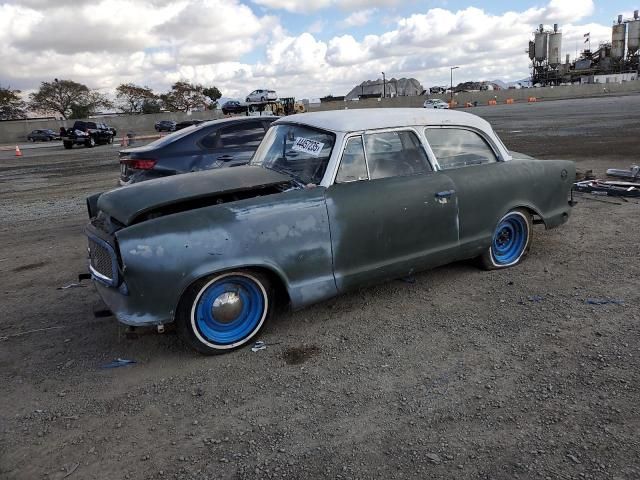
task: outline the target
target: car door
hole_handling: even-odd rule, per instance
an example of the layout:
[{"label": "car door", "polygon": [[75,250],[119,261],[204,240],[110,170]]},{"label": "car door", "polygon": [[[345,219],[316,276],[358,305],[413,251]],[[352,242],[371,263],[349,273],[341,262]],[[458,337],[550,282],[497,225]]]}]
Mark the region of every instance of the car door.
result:
[{"label": "car door", "polygon": [[265,134],[268,127],[263,120],[256,120],[239,122],[219,127],[199,141],[199,145],[203,148],[203,168],[217,168],[243,165],[249,162]]},{"label": "car door", "polygon": [[338,288],[342,291],[386,279],[407,275],[416,270],[446,263],[454,256],[458,240],[456,200],[453,183],[445,173],[434,172],[416,132],[410,130],[366,133],[352,136],[346,140],[335,181],[327,190],[326,197],[331,229],[334,260],[334,274]]},{"label": "car door", "polygon": [[498,221],[504,213],[509,200],[518,198],[518,190],[528,179],[519,177],[523,174],[510,167],[510,162],[505,162],[500,159],[497,148],[491,144],[491,140],[479,132],[469,128],[450,126],[445,127],[429,127],[425,129],[425,136],[441,171],[446,173],[453,180],[457,192],[460,224],[460,239],[461,249],[471,252],[485,248]]}]

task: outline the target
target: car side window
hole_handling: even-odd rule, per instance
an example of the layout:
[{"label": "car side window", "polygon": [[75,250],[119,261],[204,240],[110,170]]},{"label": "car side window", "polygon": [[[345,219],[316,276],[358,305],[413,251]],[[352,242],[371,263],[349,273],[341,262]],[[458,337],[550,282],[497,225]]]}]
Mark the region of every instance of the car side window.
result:
[{"label": "car side window", "polygon": [[361,136],[349,138],[344,149],[336,178],[336,183],[345,183],[363,180],[368,180],[368,176],[365,158],[363,141]]},{"label": "car side window", "polygon": [[412,131],[391,131],[364,135],[364,143],[369,170],[370,178],[374,179],[421,174],[431,171],[427,156],[417,136]]},{"label": "car side window", "polygon": [[497,162],[497,156],[485,139],[475,132],[466,129],[446,128],[442,129],[436,128],[429,128],[425,130],[425,135],[440,166],[444,170]]},{"label": "car side window", "polygon": [[238,147],[257,148],[265,134],[265,129],[261,121],[246,123],[232,125],[219,129],[203,138],[199,143],[205,148],[233,148]]}]

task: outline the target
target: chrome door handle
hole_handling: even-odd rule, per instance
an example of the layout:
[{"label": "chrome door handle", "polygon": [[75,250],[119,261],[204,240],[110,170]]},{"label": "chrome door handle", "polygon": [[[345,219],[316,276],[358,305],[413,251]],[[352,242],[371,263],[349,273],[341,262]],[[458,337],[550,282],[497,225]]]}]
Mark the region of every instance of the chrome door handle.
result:
[{"label": "chrome door handle", "polygon": [[447,190],[445,191],[437,192],[435,195],[436,198],[449,198],[455,194],[455,190]]}]

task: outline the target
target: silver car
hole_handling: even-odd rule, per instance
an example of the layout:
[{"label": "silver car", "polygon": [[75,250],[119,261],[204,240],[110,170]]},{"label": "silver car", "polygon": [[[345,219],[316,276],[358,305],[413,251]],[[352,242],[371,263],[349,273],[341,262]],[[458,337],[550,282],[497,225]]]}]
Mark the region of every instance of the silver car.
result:
[{"label": "silver car", "polygon": [[278,98],[276,92],[272,90],[262,89],[257,89],[250,93],[246,98],[246,102],[259,102],[274,101]]},{"label": "silver car", "polygon": [[437,99],[429,99],[424,102],[423,106],[424,108],[445,109],[449,109],[449,107],[448,103],[444,102],[443,100]]}]

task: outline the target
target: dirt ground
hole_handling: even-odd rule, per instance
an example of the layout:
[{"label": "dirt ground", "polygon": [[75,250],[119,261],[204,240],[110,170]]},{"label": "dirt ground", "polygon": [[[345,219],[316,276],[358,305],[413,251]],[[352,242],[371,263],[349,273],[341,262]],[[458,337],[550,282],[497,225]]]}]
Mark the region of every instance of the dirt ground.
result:
[{"label": "dirt ground", "polygon": [[[114,318],[94,318],[100,300],[91,286],[62,289],[85,271],[84,196],[114,186],[118,171],[116,148],[106,146],[88,150],[37,149],[18,159],[5,152],[0,157],[0,407],[0,479],[254,479],[265,478],[402,479],[640,479],[640,284],[639,201],[581,196],[568,224],[549,232],[538,226],[530,255],[519,267],[495,272],[480,271],[468,263],[455,264],[340,297],[299,312],[284,314],[267,325],[259,337],[268,348],[254,353],[249,347],[211,359],[194,354],[171,332],[144,331],[130,339]],[[509,148],[540,157],[576,160],[579,170],[626,167],[640,159],[640,96],[477,108],[471,111],[490,120]],[[100,367],[118,358],[136,360],[132,365],[108,370]]]}]

